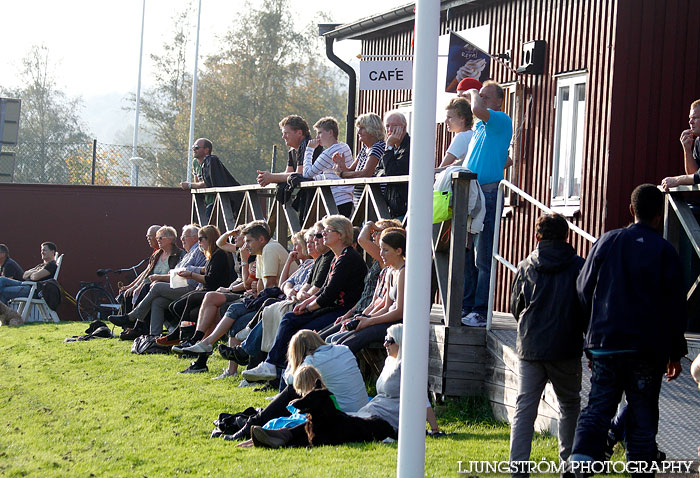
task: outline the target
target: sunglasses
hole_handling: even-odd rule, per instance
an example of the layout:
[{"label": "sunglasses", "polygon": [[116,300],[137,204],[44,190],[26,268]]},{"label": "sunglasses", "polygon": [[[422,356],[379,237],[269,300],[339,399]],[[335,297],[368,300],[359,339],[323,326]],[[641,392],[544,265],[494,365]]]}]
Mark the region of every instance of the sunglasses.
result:
[{"label": "sunglasses", "polygon": [[193,145],[192,150],[196,150],[195,151],[201,148],[200,146],[194,146]]},{"label": "sunglasses", "polygon": [[315,237],[317,239],[321,239],[323,237],[323,233],[317,233],[312,237]]},{"label": "sunglasses", "polygon": [[200,236],[199,238],[198,236],[198,241],[200,242],[207,239],[205,236]]},{"label": "sunglasses", "polygon": [[396,343],[394,338],[389,336],[386,336],[384,339],[384,343],[388,345],[392,345]]},{"label": "sunglasses", "polygon": [[327,234],[331,232],[332,232],[338,233],[338,231],[334,229],[328,228],[327,228],[323,230],[323,233]]}]

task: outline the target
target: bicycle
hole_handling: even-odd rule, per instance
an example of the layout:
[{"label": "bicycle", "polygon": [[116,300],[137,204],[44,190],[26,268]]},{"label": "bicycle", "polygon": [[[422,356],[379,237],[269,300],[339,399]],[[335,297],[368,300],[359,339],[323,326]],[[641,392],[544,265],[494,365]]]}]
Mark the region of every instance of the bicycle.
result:
[{"label": "bicycle", "polygon": [[127,268],[114,270],[112,269],[98,269],[96,273],[103,280],[96,282],[80,282],[81,287],[76,296],[75,301],[79,317],[83,321],[105,320],[110,315],[118,313],[121,308],[121,304],[117,301],[118,293],[116,293],[109,280],[109,273],[119,274],[131,271],[133,278],[137,277],[137,269],[146,262],[146,258],[134,266]]}]

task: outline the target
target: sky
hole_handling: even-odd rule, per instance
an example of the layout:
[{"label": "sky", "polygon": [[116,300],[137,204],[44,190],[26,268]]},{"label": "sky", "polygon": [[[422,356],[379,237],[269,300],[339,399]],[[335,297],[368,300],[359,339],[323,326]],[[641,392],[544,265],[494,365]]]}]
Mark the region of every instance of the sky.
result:
[{"label": "sky", "polygon": [[[70,96],[81,96],[86,114],[82,115],[90,127],[93,116],[100,116],[95,108],[107,108],[106,103],[136,91],[143,0],[108,1],[104,0],[23,0],[2,2],[3,43],[0,47],[0,87],[16,87],[20,85],[21,61],[32,45],[44,44],[49,50],[49,60],[53,65],[58,87]],[[142,84],[142,90],[152,84],[152,65],[148,55],[161,52],[163,43],[172,37],[173,16],[189,5],[197,6],[197,0],[146,0]],[[302,19],[311,19],[318,10],[328,14],[334,23],[348,23],[407,4],[411,0],[357,0],[350,2],[333,0],[322,2],[290,0]],[[216,51],[217,37],[223,35],[246,3],[241,0],[201,0],[200,63],[202,58]],[[336,51],[341,58],[347,61],[359,52],[359,41],[345,41],[337,44]]]}]

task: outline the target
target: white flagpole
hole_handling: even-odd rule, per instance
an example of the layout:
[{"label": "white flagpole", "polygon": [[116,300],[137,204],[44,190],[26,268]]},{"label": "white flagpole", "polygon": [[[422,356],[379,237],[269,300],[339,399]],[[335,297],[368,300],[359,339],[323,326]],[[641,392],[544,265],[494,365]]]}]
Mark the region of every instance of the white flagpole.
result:
[{"label": "white flagpole", "polygon": [[187,180],[188,182],[192,182],[192,169],[193,153],[191,147],[194,141],[194,126],[195,116],[196,98],[197,86],[199,47],[200,24],[201,18],[201,9],[202,1],[199,0],[197,27],[195,50],[195,57],[193,79],[192,86],[191,109],[190,121],[189,140],[187,147],[188,151]]},{"label": "white flagpole", "polygon": [[413,79],[413,118],[409,186],[407,246],[404,326],[402,348],[402,362],[397,477],[423,477],[425,465],[425,432],[428,368],[428,352],[432,237],[432,191],[434,172],[435,144],[435,112],[436,104],[438,43],[440,14],[440,0],[418,0],[416,6],[415,49]]},{"label": "white flagpole", "polygon": [[133,186],[138,186],[138,170],[141,158],[139,158],[137,152],[139,124],[140,104],[142,69],[143,43],[145,22],[145,14],[146,0],[143,0],[142,13],[142,22],[140,42],[139,64],[138,71],[137,89],[136,96],[136,107],[134,128],[132,157],[131,159],[132,167],[130,184]]}]

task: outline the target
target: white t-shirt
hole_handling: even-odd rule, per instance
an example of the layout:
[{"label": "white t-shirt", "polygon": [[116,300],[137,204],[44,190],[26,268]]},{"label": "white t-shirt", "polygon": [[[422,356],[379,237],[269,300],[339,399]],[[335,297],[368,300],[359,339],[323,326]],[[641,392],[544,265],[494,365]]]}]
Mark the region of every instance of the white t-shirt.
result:
[{"label": "white t-shirt", "polygon": [[[261,254],[256,257],[256,277],[264,280],[264,278],[274,276],[278,278],[281,274],[288,256],[288,251],[275,240],[270,240],[264,247]],[[290,275],[298,268],[295,262],[290,267]]]},{"label": "white t-shirt", "polygon": [[473,133],[471,129],[456,134],[447,151],[447,152],[453,155],[458,159],[455,161],[462,161],[466,157],[469,147]]}]

